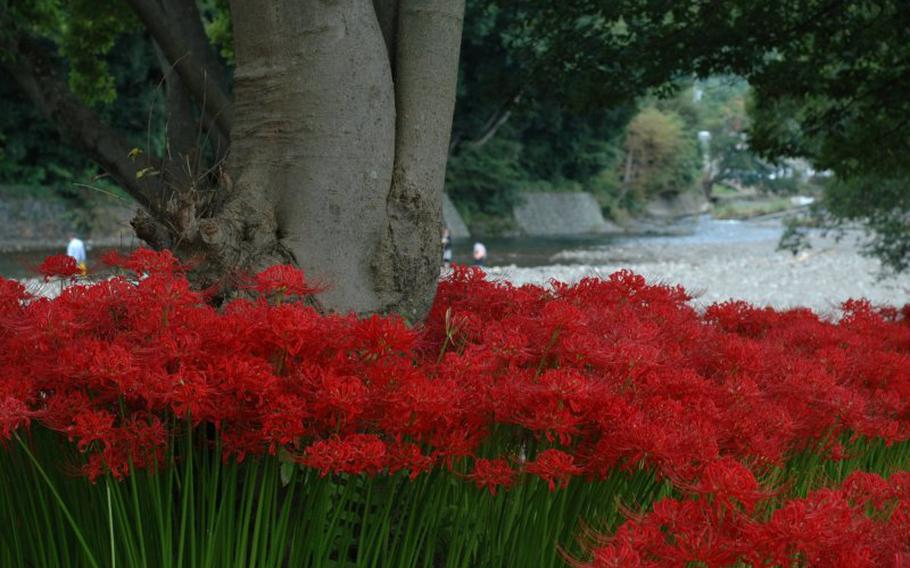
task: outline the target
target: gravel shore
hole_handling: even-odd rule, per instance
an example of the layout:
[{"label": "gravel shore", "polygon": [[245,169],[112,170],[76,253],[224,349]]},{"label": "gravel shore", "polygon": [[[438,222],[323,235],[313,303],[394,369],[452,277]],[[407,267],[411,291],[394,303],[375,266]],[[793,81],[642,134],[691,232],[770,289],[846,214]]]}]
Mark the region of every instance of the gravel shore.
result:
[{"label": "gravel shore", "polygon": [[701,242],[685,238],[633,239],[616,246],[566,251],[553,256],[551,266],[529,267],[503,266],[486,268],[491,278],[508,280],[517,285],[528,283],[542,284],[552,279],[572,283],[586,276],[605,277],[619,269],[629,269],[644,276],[651,283],[682,284],[694,297],[693,303],[700,307],[729,299],[742,299],[756,305],[779,308],[808,307],[821,314],[836,315],[839,305],[849,298],[864,298],[881,305],[903,305],[910,302],[910,274],[881,279],[881,263],[860,254],[859,235],[849,236],[839,242],[816,234],[811,238],[812,248],[795,256],[789,252],[776,250],[781,228],[778,223],[743,222],[741,228],[746,229],[747,239]]},{"label": "gravel shore", "polygon": [[[730,299],[741,299],[756,305],[780,308],[807,307],[826,315],[837,315],[839,304],[848,299],[865,298],[879,305],[901,306],[910,302],[910,274],[882,279],[879,261],[860,255],[860,234],[849,236],[840,242],[814,234],[811,240],[812,248],[798,255],[776,250],[782,227],[779,221],[718,222],[711,220],[708,228],[690,236],[627,238],[605,246],[592,247],[574,246],[550,256],[545,266],[521,267],[512,265],[487,267],[486,271],[492,279],[511,281],[516,286],[528,283],[545,284],[552,279],[573,283],[585,277],[606,277],[617,270],[628,269],[641,274],[651,283],[680,284],[694,297],[693,304],[698,307]],[[59,284],[46,284],[38,278],[22,279],[30,290],[40,295],[53,296],[59,292]]]}]

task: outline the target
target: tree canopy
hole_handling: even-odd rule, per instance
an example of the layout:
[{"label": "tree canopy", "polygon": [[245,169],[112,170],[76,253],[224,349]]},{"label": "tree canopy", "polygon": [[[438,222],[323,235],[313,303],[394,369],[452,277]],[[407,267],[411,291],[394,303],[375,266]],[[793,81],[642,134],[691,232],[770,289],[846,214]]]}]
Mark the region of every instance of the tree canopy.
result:
[{"label": "tree canopy", "polygon": [[837,177],[824,202],[826,222],[859,221],[873,231],[872,250],[891,267],[900,270],[910,265],[910,236],[907,205],[910,140],[910,10],[899,0],[871,1],[800,0],[789,2],[757,2],[694,0],[671,2],[632,0],[609,2],[594,0],[570,0],[538,10],[530,28],[543,31],[538,42],[531,42],[535,70],[569,70],[570,74],[527,71],[549,94],[560,93],[563,100],[586,104],[608,104],[612,97],[652,87],[670,86],[681,76],[735,75],[744,78],[751,87],[749,149],[770,162],[788,158],[806,158],[819,170],[831,170]]},{"label": "tree canopy", "polygon": [[[752,115],[748,125],[711,126],[713,154],[728,177],[761,166],[737,139],[768,162],[791,157],[807,157],[817,169],[833,170],[839,181],[829,190],[828,211],[837,218],[863,221],[887,242],[895,243],[905,231],[908,128],[910,110],[910,13],[899,0],[869,1],[796,0],[791,2],[616,0],[513,1],[469,0],[466,6],[455,119],[449,149],[448,190],[472,215],[494,217],[512,208],[522,186],[598,191],[608,207],[630,194],[623,168],[645,125],[661,128],[680,159],[667,167],[673,185],[689,186],[696,180],[693,141],[682,141],[681,126],[693,127],[683,108],[667,108],[658,98],[671,96],[695,77],[736,76],[750,85],[738,100]],[[38,109],[66,134],[72,146],[98,163],[145,206],[151,206],[145,187],[183,175],[152,158],[170,155],[192,156],[193,175],[207,174],[209,186],[222,184],[216,168],[229,148],[233,119],[234,31],[228,2],[168,0],[42,0],[35,2],[0,0],[0,37],[4,74],[17,79],[21,94],[15,96],[4,85],[3,153],[0,177],[46,181],[78,167],[73,150],[37,142],[43,127],[29,132],[24,128]],[[382,31],[394,30],[395,2],[374,1]],[[895,246],[887,257],[896,268],[906,267],[908,246]],[[63,164],[63,169],[26,167],[46,161]],[[670,187],[656,178],[648,181],[653,192]]]}]

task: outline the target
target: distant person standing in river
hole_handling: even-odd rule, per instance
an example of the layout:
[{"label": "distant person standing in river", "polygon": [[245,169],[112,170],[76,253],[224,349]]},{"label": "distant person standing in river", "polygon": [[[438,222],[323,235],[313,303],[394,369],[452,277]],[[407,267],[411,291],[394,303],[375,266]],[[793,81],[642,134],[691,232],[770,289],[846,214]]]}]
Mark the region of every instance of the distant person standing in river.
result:
[{"label": "distant person standing in river", "polygon": [[87,273],[86,252],[84,243],[82,240],[73,235],[70,240],[67,246],[67,250],[66,254],[71,257],[74,258],[83,276]]},{"label": "distant person standing in river", "polygon": [[473,249],[474,266],[484,266],[487,258],[487,249],[483,244],[479,242],[475,242]]},{"label": "distant person standing in river", "polygon": [[444,267],[448,267],[451,265],[453,256],[452,241],[451,235],[449,229],[445,227],[442,234],[442,239],[443,255],[442,255]]}]

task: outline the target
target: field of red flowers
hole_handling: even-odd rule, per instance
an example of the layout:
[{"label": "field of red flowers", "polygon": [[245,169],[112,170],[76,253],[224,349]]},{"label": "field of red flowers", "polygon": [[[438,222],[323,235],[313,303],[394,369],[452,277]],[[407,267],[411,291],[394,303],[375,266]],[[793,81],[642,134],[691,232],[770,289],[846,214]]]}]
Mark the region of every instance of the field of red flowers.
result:
[{"label": "field of red flowers", "polygon": [[[773,311],[731,301],[697,312],[682,288],[648,284],[632,272],[547,288],[491,282],[477,269],[458,268],[441,285],[428,321],[413,327],[394,317],[323,314],[297,299],[315,293],[298,270],[278,265],[244,281],[249,297],[215,308],[205,291],[194,291],[172,255],[141,250],[126,258],[107,258],[123,274],[97,283],[67,285],[55,299],[32,297],[17,282],[0,279],[0,525],[0,562],[5,566],[534,566],[910,566],[910,432],[910,309],[876,308],[862,301],[848,302],[839,321],[825,320],[807,310]],[[75,273],[66,259],[52,257],[42,267],[48,278],[64,281]]]}]

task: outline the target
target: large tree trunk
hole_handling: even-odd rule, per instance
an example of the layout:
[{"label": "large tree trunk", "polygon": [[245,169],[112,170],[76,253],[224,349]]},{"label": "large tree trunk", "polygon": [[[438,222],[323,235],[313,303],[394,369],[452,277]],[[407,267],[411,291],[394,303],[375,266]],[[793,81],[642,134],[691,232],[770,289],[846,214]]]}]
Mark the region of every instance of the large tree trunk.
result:
[{"label": "large tree trunk", "polygon": [[[232,0],[236,67],[233,105],[224,86],[222,66],[207,47],[194,0],[128,0],[161,49],[168,88],[171,151],[161,158],[148,155],[134,162],[128,144],[102,123],[99,116],[73,97],[36,50],[17,38],[4,39],[3,46],[18,56],[3,62],[29,97],[71,138],[104,166],[145,209],[132,221],[138,235],[155,248],[171,248],[195,266],[193,276],[200,286],[220,286],[226,295],[238,286],[238,277],[280,262],[296,262],[312,281],[326,287],[315,301],[325,309],[360,313],[397,312],[414,322],[423,317],[431,305],[439,277],[442,192],[454,104],[464,0]],[[187,147],[192,134],[190,96],[194,100],[211,135],[231,142],[228,167],[195,168]]]},{"label": "large tree trunk", "polygon": [[388,226],[383,245],[374,261],[375,275],[386,305],[412,319],[420,319],[429,310],[438,281],[441,258],[442,197],[454,107],[464,6],[463,0],[400,0],[397,11],[398,25],[393,55],[395,62],[395,100],[397,113],[394,172],[392,186],[387,199]]},{"label": "large tree trunk", "polygon": [[326,308],[370,312],[384,307],[371,280],[370,264],[386,225],[385,198],[390,186],[394,156],[394,95],[389,64],[376,16],[370,4],[361,0],[345,0],[331,3],[284,0],[262,3],[239,0],[232,5],[237,65],[235,80],[235,124],[232,136],[233,144],[229,167],[241,200],[252,197],[264,206],[273,208],[278,238],[292,253],[307,275],[327,287],[319,299]]},{"label": "large tree trunk", "polygon": [[[204,230],[232,251],[223,266],[237,263],[251,270],[284,255],[291,255],[311,279],[327,287],[317,300],[326,309],[364,313],[396,311],[412,319],[422,317],[432,300],[438,278],[442,186],[454,101],[463,2],[449,0],[382,2],[397,14],[398,26],[382,25],[371,3],[360,0],[325,2],[274,1],[267,3],[232,1],[237,64],[231,154],[228,170],[234,181],[219,226]],[[389,54],[395,53],[394,69]]]}]

